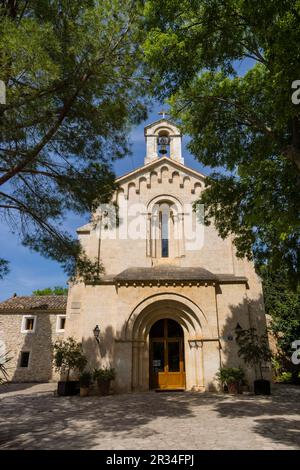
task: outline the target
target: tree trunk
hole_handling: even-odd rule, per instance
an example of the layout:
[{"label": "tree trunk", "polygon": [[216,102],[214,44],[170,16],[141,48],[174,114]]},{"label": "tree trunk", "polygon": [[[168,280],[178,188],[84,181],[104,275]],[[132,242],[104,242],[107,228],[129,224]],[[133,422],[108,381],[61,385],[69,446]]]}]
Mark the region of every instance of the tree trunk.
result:
[{"label": "tree trunk", "polygon": [[294,147],[294,145],[289,145],[291,146],[286,147],[283,153],[285,157],[289,160],[294,163],[297,169],[298,173],[300,173],[300,150]]}]

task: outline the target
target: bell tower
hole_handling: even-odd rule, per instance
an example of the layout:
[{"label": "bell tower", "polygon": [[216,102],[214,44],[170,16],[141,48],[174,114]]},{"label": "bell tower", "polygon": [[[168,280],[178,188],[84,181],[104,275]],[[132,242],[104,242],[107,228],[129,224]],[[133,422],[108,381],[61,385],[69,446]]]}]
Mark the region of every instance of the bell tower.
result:
[{"label": "bell tower", "polygon": [[146,143],[146,150],[145,165],[161,157],[166,156],[184,165],[184,160],[182,156],[182,136],[179,128],[166,118],[165,117],[166,112],[162,111],[161,113],[163,117],[145,127],[144,131]]}]

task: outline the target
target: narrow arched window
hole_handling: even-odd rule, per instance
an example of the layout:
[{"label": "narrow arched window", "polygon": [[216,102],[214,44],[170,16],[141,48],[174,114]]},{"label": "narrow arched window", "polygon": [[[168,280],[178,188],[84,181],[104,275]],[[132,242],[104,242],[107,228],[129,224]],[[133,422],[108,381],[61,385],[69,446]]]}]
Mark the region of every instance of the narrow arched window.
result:
[{"label": "narrow arched window", "polygon": [[153,258],[173,258],[182,256],[182,244],[183,240],[182,233],[183,232],[182,219],[180,215],[182,211],[181,207],[166,197],[157,198],[157,200],[151,207],[150,211],[148,212],[147,225],[147,255]]},{"label": "narrow arched window", "polygon": [[161,243],[161,257],[169,257],[169,210],[165,211],[160,212],[161,219],[161,224],[160,222],[161,228],[161,237],[160,235]]}]

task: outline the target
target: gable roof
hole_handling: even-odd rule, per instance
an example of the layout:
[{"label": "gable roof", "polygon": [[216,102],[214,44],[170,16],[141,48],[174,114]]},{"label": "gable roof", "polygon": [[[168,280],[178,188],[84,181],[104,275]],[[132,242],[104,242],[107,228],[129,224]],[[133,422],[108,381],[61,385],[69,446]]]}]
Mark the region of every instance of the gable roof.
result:
[{"label": "gable roof", "polygon": [[152,169],[163,164],[168,164],[173,166],[182,172],[187,173],[200,179],[204,180],[207,176],[203,174],[184,165],[168,157],[161,157],[147,164],[137,168],[136,169],[124,174],[124,175],[117,178],[116,181],[118,183],[122,182],[127,179],[134,177],[139,173]]},{"label": "gable roof", "polygon": [[175,122],[172,121],[168,119],[164,118],[161,118],[157,120],[152,122],[146,126],[144,128],[144,133],[146,136],[146,130],[150,128],[158,125],[158,124],[163,122],[171,125],[177,128],[179,128],[178,127]]},{"label": "gable roof", "polygon": [[37,296],[31,295],[33,296],[15,296],[8,299],[0,303],[0,311],[7,310],[57,310],[66,310],[67,302],[67,295],[51,295]]}]

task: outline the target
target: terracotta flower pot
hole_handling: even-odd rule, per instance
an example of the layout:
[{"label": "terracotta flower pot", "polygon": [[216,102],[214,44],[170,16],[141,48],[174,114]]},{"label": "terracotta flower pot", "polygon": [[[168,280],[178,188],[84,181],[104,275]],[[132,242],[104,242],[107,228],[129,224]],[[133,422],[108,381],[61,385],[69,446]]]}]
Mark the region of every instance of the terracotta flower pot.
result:
[{"label": "terracotta flower pot", "polygon": [[237,382],[231,382],[233,383],[228,383],[227,385],[228,389],[228,393],[231,394],[238,394],[239,392],[239,383]]},{"label": "terracotta flower pot", "polygon": [[80,387],[80,397],[85,397],[89,395],[89,387]]}]

